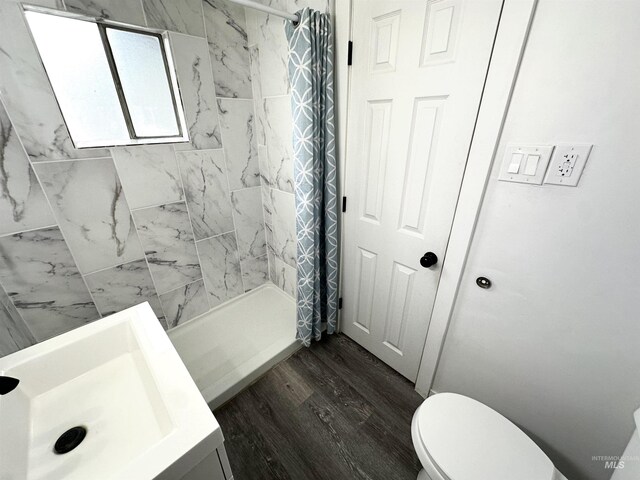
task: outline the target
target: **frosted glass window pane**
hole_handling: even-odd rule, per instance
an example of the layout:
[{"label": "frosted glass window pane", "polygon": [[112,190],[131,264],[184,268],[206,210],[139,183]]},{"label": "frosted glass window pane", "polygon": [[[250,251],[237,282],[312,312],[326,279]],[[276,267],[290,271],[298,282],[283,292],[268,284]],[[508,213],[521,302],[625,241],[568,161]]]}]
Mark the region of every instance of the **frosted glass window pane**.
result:
[{"label": "frosted glass window pane", "polygon": [[128,139],[129,135],[107,60],[98,27],[95,23],[36,12],[29,11],[25,14],[71,136],[77,146],[106,146],[121,142],[123,138]]},{"label": "frosted glass window pane", "polygon": [[157,136],[172,136],[179,135],[179,131],[168,79],[162,54],[160,41],[158,37],[119,29],[107,28],[107,34],[118,73],[136,135],[140,137]]}]

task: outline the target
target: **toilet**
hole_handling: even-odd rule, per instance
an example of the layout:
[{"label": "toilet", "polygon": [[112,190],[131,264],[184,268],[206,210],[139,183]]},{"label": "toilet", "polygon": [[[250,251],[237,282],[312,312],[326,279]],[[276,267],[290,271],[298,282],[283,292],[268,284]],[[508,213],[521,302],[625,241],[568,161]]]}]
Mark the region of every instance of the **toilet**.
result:
[{"label": "toilet", "polygon": [[567,480],[556,468],[551,461],[532,440],[510,421],[489,407],[468,397],[453,393],[440,393],[427,398],[415,412],[412,422],[412,435],[414,447],[423,467],[418,476],[418,480]]}]

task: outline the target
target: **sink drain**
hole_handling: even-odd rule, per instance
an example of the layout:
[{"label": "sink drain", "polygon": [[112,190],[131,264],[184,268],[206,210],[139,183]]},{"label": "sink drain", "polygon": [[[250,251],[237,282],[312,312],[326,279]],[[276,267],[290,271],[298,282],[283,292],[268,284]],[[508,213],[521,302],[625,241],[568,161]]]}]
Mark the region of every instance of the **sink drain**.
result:
[{"label": "sink drain", "polygon": [[85,438],[87,431],[85,427],[77,426],[66,431],[59,437],[54,446],[54,452],[58,454],[65,454],[76,448]]}]

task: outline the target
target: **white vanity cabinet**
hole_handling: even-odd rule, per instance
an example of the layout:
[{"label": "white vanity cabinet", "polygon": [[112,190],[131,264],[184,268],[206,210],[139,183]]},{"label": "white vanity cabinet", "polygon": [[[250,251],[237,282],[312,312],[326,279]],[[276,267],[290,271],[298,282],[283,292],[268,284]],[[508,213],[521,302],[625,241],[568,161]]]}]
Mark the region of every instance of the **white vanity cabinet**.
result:
[{"label": "white vanity cabinet", "polygon": [[233,477],[226,452],[223,445],[222,445],[209,455],[185,475],[181,480],[233,480]]}]

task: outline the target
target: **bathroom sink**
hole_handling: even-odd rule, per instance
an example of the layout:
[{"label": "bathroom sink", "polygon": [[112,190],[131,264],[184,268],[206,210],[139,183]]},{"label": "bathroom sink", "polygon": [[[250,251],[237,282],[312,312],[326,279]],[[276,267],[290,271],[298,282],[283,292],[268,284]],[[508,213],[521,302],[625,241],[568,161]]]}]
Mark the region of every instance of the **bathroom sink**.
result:
[{"label": "bathroom sink", "polygon": [[[21,381],[16,389],[0,397],[0,480],[109,479],[179,479],[223,443],[223,437],[219,426],[149,305],[144,303],[0,359],[0,375],[14,377]],[[54,446],[61,435],[73,427],[87,430],[84,439],[68,453],[55,453]]]}]

